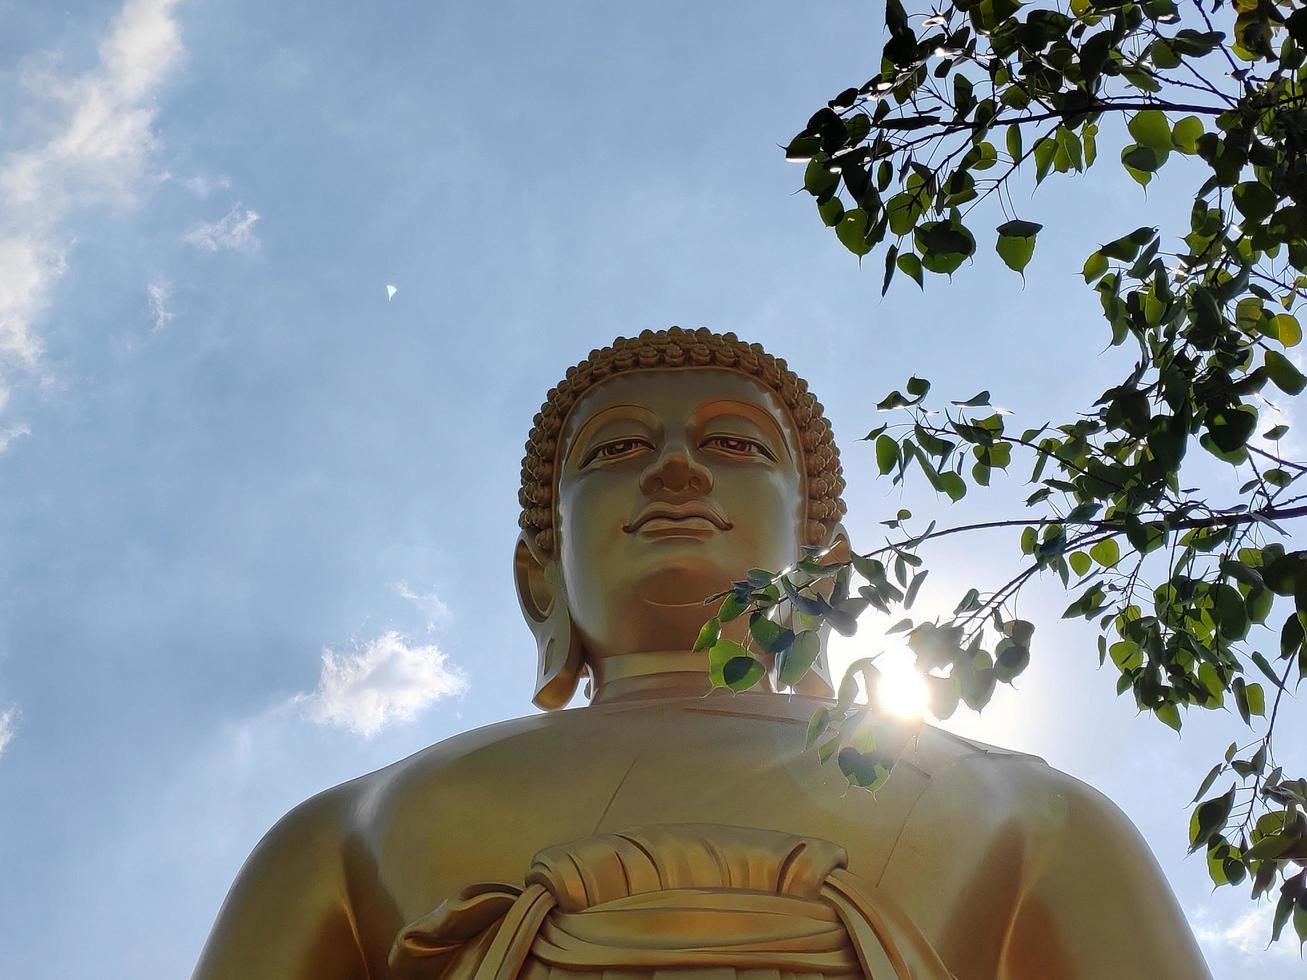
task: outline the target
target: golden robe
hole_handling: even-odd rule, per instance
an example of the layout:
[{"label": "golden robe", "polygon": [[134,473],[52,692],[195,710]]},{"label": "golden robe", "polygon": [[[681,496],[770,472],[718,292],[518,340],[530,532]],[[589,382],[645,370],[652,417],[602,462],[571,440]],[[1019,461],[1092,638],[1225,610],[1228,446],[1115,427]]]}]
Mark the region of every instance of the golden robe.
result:
[{"label": "golden robe", "polygon": [[828,841],[766,830],[705,824],[655,825],[615,834],[601,834],[539,851],[525,876],[524,887],[499,883],[473,884],[401,932],[392,949],[389,964],[397,977],[415,980],[633,980],[695,976],[700,980],[949,980],[952,976],[908,918],[887,898],[849,873],[844,849]]}]

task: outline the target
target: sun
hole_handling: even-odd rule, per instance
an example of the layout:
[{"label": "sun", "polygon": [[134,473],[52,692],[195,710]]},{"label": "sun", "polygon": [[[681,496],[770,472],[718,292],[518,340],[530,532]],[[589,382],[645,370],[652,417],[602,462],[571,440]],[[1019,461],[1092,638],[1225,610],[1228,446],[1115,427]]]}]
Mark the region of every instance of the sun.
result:
[{"label": "sun", "polygon": [[882,657],[878,664],[881,668],[881,676],[876,694],[879,705],[890,714],[903,719],[920,719],[927,713],[929,706],[929,696],[926,681],[910,664],[899,658]]},{"label": "sun", "polygon": [[832,675],[837,681],[842,678],[848,665],[861,657],[875,656],[880,678],[875,695],[877,706],[896,717],[908,720],[922,719],[929,710],[929,694],[926,681],[913,667],[914,656],[898,636],[876,636],[874,644],[858,635],[849,638],[832,631],[828,643],[828,653]]}]

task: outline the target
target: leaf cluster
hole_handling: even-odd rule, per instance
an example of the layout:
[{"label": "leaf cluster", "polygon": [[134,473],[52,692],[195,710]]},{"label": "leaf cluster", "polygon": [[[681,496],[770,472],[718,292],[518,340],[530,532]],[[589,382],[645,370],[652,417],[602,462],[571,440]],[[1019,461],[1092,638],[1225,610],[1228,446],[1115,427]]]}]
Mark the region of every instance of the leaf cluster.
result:
[{"label": "leaf cluster", "polygon": [[[1105,133],[1124,141],[1110,152],[1138,185],[1186,180],[1195,169],[1164,170],[1180,156],[1198,165],[1187,227],[1139,227],[1091,250],[1080,272],[1097,297],[1111,345],[1129,357],[1123,377],[1073,420],[1017,429],[984,391],[936,413],[926,408],[930,382],[914,377],[876,406],[898,418],[869,432],[879,473],[897,483],[915,476],[954,502],[1019,461],[1029,471],[1028,516],[887,539],[887,548],[805,573],[834,583],[853,569],[866,584],[856,592],[875,613],[911,606],[925,575],[919,546],[946,534],[1010,528],[1016,533],[1021,570],[996,590],[969,590],[950,617],[930,622],[901,621],[939,718],[963,703],[979,709],[1029,663],[1032,626],[1014,616],[1016,598],[1032,576],[1055,576],[1071,594],[1064,616],[1084,619],[1097,629],[1100,664],[1115,673],[1117,691],[1177,732],[1192,711],[1234,711],[1255,736],[1230,748],[1196,793],[1189,837],[1218,885],[1249,882],[1254,898],[1279,887],[1274,938],[1292,921],[1301,941],[1307,932],[1307,779],[1287,774],[1276,758],[1275,723],[1287,693],[1307,675],[1307,553],[1288,547],[1288,523],[1307,514],[1298,486],[1307,465],[1280,452],[1287,425],[1265,426],[1262,409],[1307,387],[1291,353],[1301,340],[1300,304],[1307,286],[1307,10],[1298,0],[1215,0],[1178,7],[1173,0],[1070,0],[1069,7],[1007,0],[955,0],[921,15],[886,0],[887,37],[878,74],[832,98],[787,145],[786,157],[805,165],[804,187],[843,246],[859,257],[884,250],[884,292],[900,274],[924,287],[930,276],[951,276],[977,253],[978,217],[1000,210],[989,241],[1006,266],[1024,275],[1044,226],[1017,213],[1011,183],[1081,173],[1098,163]],[[1239,473],[1237,496],[1217,501],[1181,474],[1201,454]],[[813,741],[824,761],[853,747],[838,705],[814,721]],[[857,611],[818,603],[804,613],[835,625]],[[786,575],[772,576],[778,602],[812,587]],[[850,756],[846,776],[886,778],[867,758]],[[735,592],[734,600],[754,609],[755,594]],[[1213,785],[1229,778],[1229,789],[1209,798]]]}]

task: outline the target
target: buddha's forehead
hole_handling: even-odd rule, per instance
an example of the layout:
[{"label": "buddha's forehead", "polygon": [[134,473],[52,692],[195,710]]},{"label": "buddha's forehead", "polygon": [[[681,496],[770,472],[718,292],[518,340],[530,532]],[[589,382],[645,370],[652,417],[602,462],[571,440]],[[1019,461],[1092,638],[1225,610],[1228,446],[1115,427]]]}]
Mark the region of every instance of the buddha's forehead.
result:
[{"label": "buddha's forehead", "polygon": [[646,369],[612,376],[589,389],[568,414],[560,446],[560,456],[565,457],[572,440],[594,422],[628,413],[655,419],[664,426],[683,426],[719,414],[729,414],[734,411],[771,422],[780,433],[795,460],[801,455],[796,429],[788,411],[776,393],[752,377],[729,369],[708,367]]}]

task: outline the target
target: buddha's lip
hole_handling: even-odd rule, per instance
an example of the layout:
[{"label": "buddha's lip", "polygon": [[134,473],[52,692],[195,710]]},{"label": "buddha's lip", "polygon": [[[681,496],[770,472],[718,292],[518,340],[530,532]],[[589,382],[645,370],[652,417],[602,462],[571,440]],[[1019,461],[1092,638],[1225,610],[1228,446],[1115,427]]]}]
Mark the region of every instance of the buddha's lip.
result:
[{"label": "buddha's lip", "polygon": [[628,533],[636,531],[647,522],[658,519],[679,521],[697,518],[706,520],[721,530],[730,530],[733,526],[729,521],[708,504],[701,502],[682,504],[672,504],[659,502],[649,505],[631,522],[622,528]]}]

